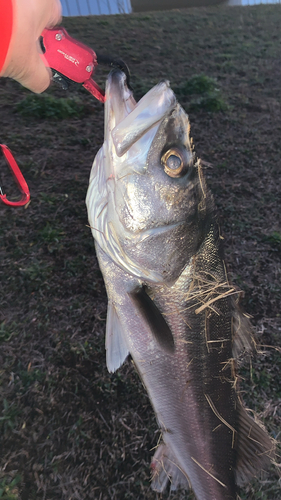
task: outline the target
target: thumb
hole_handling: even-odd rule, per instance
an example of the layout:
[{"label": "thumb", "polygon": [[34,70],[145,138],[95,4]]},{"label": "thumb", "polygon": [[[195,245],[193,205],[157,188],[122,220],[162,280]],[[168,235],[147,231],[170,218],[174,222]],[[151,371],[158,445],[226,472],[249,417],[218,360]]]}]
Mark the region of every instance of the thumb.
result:
[{"label": "thumb", "polygon": [[39,42],[37,42],[37,51],[35,43],[34,45],[32,57],[29,58],[28,66],[26,66],[26,70],[22,74],[17,77],[17,81],[32,91],[36,93],[41,93],[49,87],[52,76],[52,74],[44,57],[39,46]]},{"label": "thumb", "polygon": [[43,64],[45,59],[39,46],[39,42],[35,43],[29,44],[28,51],[26,50],[22,55],[22,56],[19,62],[19,53],[11,57],[7,73],[5,76],[15,79],[25,87],[36,93],[40,93],[47,89],[50,84],[51,78],[52,77],[51,70]]}]

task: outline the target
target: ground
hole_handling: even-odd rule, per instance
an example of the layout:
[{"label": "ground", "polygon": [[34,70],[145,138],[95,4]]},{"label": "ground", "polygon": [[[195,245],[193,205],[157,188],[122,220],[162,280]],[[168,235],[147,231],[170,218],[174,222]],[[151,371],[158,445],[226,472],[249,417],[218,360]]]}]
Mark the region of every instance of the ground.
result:
[{"label": "ground", "polygon": [[[91,164],[103,140],[103,105],[75,85],[66,93],[52,85],[43,100],[38,97],[29,102],[30,93],[14,82],[2,79],[0,83],[1,138],[14,152],[31,190],[31,204],[26,208],[10,209],[1,204],[0,281],[0,498],[6,500],[85,500],[156,499],[161,497],[150,490],[150,460],[159,437],[156,421],[147,396],[130,360],[115,374],[108,374],[105,365],[104,333],[107,301],[102,277],[95,257],[94,244],[87,222],[85,199]],[[62,22],[71,34],[99,52],[122,57],[131,69],[133,87],[138,98],[161,79],[167,78],[190,117],[191,131],[197,155],[202,158],[206,177],[215,199],[225,244],[226,258],[231,279],[243,292],[242,306],[251,316],[257,339],[257,353],[239,370],[244,403],[259,415],[272,437],[280,438],[281,411],[280,304],[280,261],[281,239],[280,210],[281,102],[280,5],[248,7],[225,7],[107,17],[69,18]],[[279,500],[281,496],[278,467],[272,466],[271,470],[242,490],[240,494],[242,500]],[[8,171],[1,162],[1,185],[10,198],[14,193]],[[102,86],[105,81],[107,68],[97,68],[96,79]],[[174,500],[194,498],[192,493],[169,495]]]}]

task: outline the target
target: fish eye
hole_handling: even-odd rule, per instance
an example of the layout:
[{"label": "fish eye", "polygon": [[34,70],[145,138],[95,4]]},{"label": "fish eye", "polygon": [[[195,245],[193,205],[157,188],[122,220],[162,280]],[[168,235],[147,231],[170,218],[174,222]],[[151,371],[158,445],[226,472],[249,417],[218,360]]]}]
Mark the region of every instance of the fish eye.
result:
[{"label": "fish eye", "polygon": [[184,160],[184,156],[182,152],[176,148],[172,148],[174,149],[170,149],[165,153],[164,153],[161,159],[161,164],[163,165],[165,173],[171,177],[176,178],[181,177],[185,172],[186,168],[186,163]]}]

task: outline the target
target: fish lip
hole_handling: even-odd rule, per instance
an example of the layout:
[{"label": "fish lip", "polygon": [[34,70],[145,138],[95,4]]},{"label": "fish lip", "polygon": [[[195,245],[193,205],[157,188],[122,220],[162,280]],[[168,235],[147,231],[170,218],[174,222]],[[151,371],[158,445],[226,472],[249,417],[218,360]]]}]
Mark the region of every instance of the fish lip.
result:
[{"label": "fish lip", "polygon": [[[113,83],[119,83],[120,81],[125,82],[126,82],[126,76],[124,72],[118,68],[115,68],[111,70],[108,76],[108,80],[111,84]],[[116,80],[115,81],[115,82],[112,81]],[[117,82],[116,81],[117,79]]]},{"label": "fish lip", "polygon": [[151,145],[152,134],[145,135],[153,129],[155,134],[160,123],[163,119],[176,105],[176,97],[171,89],[168,81],[163,80],[155,86],[136,103],[132,92],[128,87],[126,81],[126,76],[121,70],[113,70],[108,77],[106,89],[105,118],[105,130],[106,140],[109,136],[113,141],[115,148],[115,152],[118,157],[122,157],[139,140],[143,137],[146,137],[148,141],[147,147]]},{"label": "fish lip", "polygon": [[115,127],[135,108],[137,104],[133,96],[132,90],[128,88],[127,83],[127,79],[125,74],[122,70],[114,68],[109,74],[107,79],[106,88],[106,105],[111,107],[113,114],[115,118]]},{"label": "fish lip", "polygon": [[115,68],[116,69],[111,70],[108,76],[107,81],[107,92],[110,92],[115,91],[119,89],[119,93],[124,93],[125,88],[129,90],[126,83],[126,77],[125,73],[120,70]]}]

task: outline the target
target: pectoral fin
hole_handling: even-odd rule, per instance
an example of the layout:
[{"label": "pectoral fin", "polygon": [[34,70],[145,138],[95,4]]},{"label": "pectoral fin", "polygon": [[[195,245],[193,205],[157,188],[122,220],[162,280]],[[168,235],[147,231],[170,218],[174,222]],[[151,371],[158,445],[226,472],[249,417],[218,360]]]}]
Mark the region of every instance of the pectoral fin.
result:
[{"label": "pectoral fin", "polygon": [[109,372],[114,372],[122,365],[129,353],[129,351],[126,345],[122,331],[122,327],[115,307],[113,303],[109,302],[108,305],[107,315],[106,332],[106,339],[105,343],[106,347],[106,361],[107,367]]},{"label": "pectoral fin", "polygon": [[150,329],[153,336],[156,340],[162,349],[171,354],[174,352],[174,341],[172,333],[168,325],[163,316],[159,310],[156,305],[146,292],[144,288],[141,288],[136,291],[130,292],[129,295],[134,304],[137,308],[143,319],[148,325]]},{"label": "pectoral fin", "polygon": [[174,456],[168,448],[164,442],[158,446],[151,463],[152,477],[152,481],[151,485],[153,490],[162,493],[166,488],[169,482],[171,482],[171,491],[174,491],[178,488],[189,489],[189,483],[186,477],[180,469]]}]

